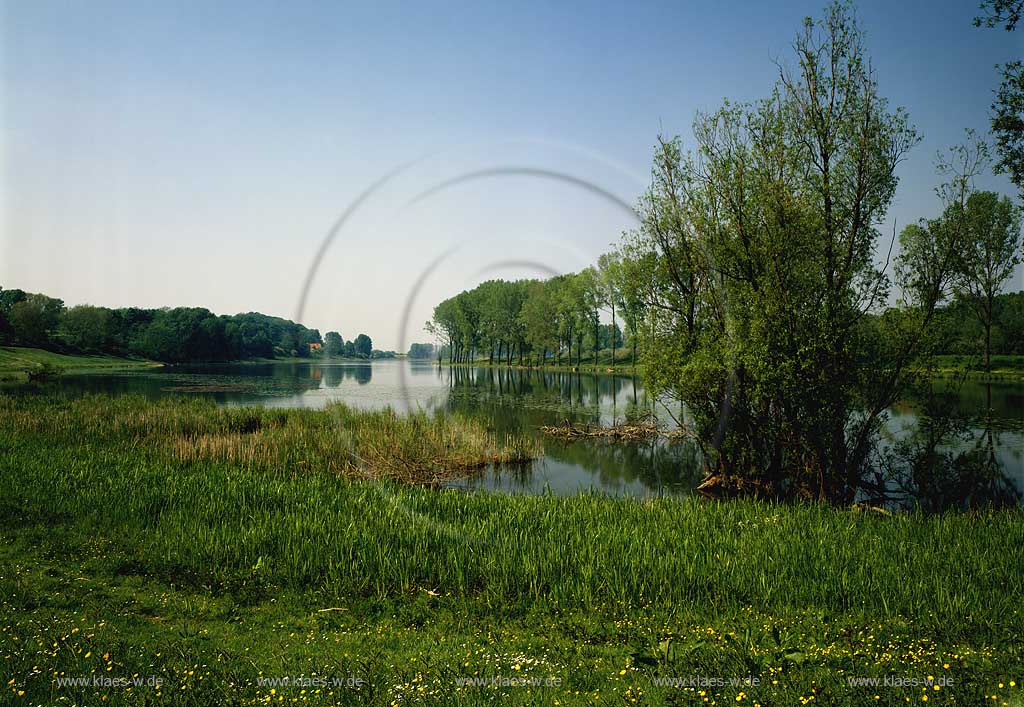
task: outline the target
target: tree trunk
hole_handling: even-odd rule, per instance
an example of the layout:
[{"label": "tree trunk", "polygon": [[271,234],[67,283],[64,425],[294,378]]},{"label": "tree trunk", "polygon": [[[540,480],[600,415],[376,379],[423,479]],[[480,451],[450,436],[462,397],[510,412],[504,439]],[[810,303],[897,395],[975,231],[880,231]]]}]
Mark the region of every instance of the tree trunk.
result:
[{"label": "tree trunk", "polygon": [[612,346],[612,368],[614,368],[615,362],[617,332],[616,325],[616,309],[613,301],[612,306],[612,328],[611,332]]},{"label": "tree trunk", "polygon": [[991,350],[991,309],[986,320],[985,325],[985,367],[986,375],[990,377],[991,371],[991,364],[990,360]]}]

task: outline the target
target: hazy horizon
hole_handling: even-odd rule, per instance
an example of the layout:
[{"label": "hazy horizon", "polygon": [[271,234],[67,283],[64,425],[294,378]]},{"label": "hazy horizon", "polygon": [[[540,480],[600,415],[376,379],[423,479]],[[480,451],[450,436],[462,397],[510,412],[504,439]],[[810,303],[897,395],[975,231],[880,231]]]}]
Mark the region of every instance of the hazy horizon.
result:
[{"label": "hazy horizon", "polygon": [[[748,7],[678,7],[670,3],[491,6],[460,4],[446,8],[306,3],[299,6],[229,3],[214,7],[125,4],[4,3],[2,7],[2,225],[0,285],[103,306],[203,306],[221,315],[252,311],[295,319],[305,279],[328,230],[361,193],[388,174],[393,175],[354,212],[319,265],[301,323],[350,338],[365,331],[379,349],[399,349],[399,320],[419,278],[436,262],[412,303],[404,344],[431,339],[421,328],[435,303],[490,277],[530,277],[585,268],[633,224],[615,199],[633,204],[645,185],[658,132],[680,134],[688,147],[695,112],[767,95],[805,15],[820,16],[824,3],[791,1]],[[988,134],[988,111],[999,77],[995,65],[1018,57],[1022,33],[972,27],[976,2],[857,3],[883,96],[906,109],[924,139],[897,170],[902,180],[887,221],[896,228],[937,214],[935,153],[962,140],[964,128]],[[992,175],[983,185],[1013,195],[1008,180]],[[1024,289],[1020,269],[1006,289]],[[480,178],[447,184],[469,173]]]}]

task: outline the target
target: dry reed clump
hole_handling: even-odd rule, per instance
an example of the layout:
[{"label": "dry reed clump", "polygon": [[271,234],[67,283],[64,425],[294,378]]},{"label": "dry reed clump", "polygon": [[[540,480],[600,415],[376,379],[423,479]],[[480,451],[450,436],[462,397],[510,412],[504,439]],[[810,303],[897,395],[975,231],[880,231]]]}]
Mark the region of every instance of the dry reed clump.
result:
[{"label": "dry reed clump", "polygon": [[286,472],[314,471],[360,478],[387,478],[416,484],[432,484],[459,477],[490,463],[513,463],[529,461],[540,454],[540,446],[530,439],[507,436],[501,441],[478,421],[440,415],[429,416],[422,412],[399,416],[392,411],[358,411],[337,403],[324,411],[290,410],[272,411],[256,408],[226,409],[207,406],[199,410],[190,405],[167,410],[157,407],[116,417],[106,431],[131,436],[143,433],[165,444],[173,459],[183,462],[221,461],[240,466]]},{"label": "dry reed clump", "polygon": [[12,431],[36,433],[77,444],[133,444],[142,442],[180,462],[222,461],[247,468],[271,470],[290,474],[313,471],[363,478],[388,478],[411,483],[432,484],[461,476],[492,463],[516,463],[529,461],[541,453],[540,445],[530,438],[509,436],[500,439],[477,420],[418,412],[401,416],[391,410],[359,411],[337,403],[322,411],[217,407],[211,400],[171,398],[154,401],[135,396],[86,396],[72,399],[59,398],[48,401],[44,415],[7,400],[0,400],[0,411]]},{"label": "dry reed clump", "polygon": [[685,431],[680,428],[667,429],[660,426],[655,421],[641,420],[620,423],[608,426],[599,424],[577,424],[566,421],[561,424],[552,426],[543,426],[539,429],[546,435],[566,440],[575,440],[591,438],[597,438],[615,442],[639,441],[661,436],[671,440],[680,439],[686,436]]}]

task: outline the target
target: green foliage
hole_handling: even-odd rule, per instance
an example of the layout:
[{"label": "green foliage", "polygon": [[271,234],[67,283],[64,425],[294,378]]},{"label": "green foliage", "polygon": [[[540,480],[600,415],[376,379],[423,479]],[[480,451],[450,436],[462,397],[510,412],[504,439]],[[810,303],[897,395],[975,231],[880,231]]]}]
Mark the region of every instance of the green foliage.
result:
[{"label": "green foliage", "polygon": [[1008,31],[1013,31],[1024,12],[1024,0],[982,0],[980,7],[984,14],[974,17],[973,24],[978,27],[984,26],[990,28],[997,27],[1001,25]]},{"label": "green foliage", "polygon": [[19,289],[5,290],[0,286],[0,343],[9,342],[13,340],[14,336],[13,330],[9,320],[10,310],[13,305],[23,300],[27,297],[27,293]]},{"label": "green foliage", "polygon": [[162,362],[212,361],[270,357],[277,355],[308,355],[309,343],[321,343],[319,332],[282,318],[255,313],[218,316],[203,308],[166,308],[157,310],[134,308],[112,309],[87,305],[76,306],[66,310],[61,300],[21,291],[0,289],[0,337],[11,343],[26,346],[37,346],[68,353],[99,353],[120,356],[141,356]]},{"label": "green foliage", "polygon": [[340,357],[344,355],[344,340],[338,332],[331,331],[325,334],[323,342],[323,351],[326,356],[331,357]]},{"label": "green foliage", "polygon": [[33,381],[46,380],[57,377],[63,374],[64,370],[62,367],[53,364],[49,362],[41,362],[28,367],[26,371],[28,378]]},{"label": "green foliage", "polygon": [[[847,675],[952,675],[957,704],[980,704],[1009,680],[1021,664],[1024,617],[1015,587],[1024,557],[1024,514],[1019,510],[886,515],[812,504],[721,503],[676,497],[646,499],[446,492],[396,483],[356,480],[340,472],[346,455],[322,453],[344,448],[343,430],[354,429],[356,448],[398,471],[407,455],[422,455],[427,443],[473,451],[464,427],[440,428],[428,419],[355,412],[218,408],[208,401],[0,396],[0,566],[0,652],[5,658],[4,700],[27,703],[229,705],[266,701],[270,689],[256,685],[259,676],[360,674],[373,689],[307,696],[312,704],[404,704],[425,688],[424,704],[632,704],[673,705],[692,692],[654,685],[653,678],[692,675],[759,675],[763,687],[745,693],[763,704],[794,704],[814,693],[821,704],[861,706],[875,693],[848,685]],[[89,676],[92,670],[118,677],[159,675],[168,682],[160,701],[148,690],[59,689],[52,673]],[[559,675],[564,689],[454,690],[451,683],[463,675]],[[737,704],[738,687],[708,688],[717,703]],[[920,700],[920,690],[889,689],[889,701]],[[297,689],[277,687],[273,701],[303,698]],[[289,437],[309,444],[278,444]]]},{"label": "green foliage", "polygon": [[116,339],[117,333],[116,328],[117,322],[113,312],[109,309],[87,305],[80,305],[68,309],[64,315],[62,325],[64,336],[64,341],[75,350],[91,353],[101,352],[110,350]]},{"label": "green foliage", "polygon": [[407,354],[410,359],[430,359],[434,357],[435,351],[434,345],[429,343],[415,343],[411,344]]},{"label": "green foliage", "polygon": [[984,331],[983,350],[987,366],[991,353],[991,333],[996,320],[995,302],[1004,284],[1012,275],[1015,267],[1020,264],[1021,220],[1019,212],[1009,199],[988,191],[973,193],[967,198],[963,215],[965,223],[965,239],[958,251],[957,275],[954,286],[959,298],[971,307]]},{"label": "green foliage", "polygon": [[[1010,61],[1001,67],[1002,77],[992,108],[991,126],[999,159],[995,170],[1008,174],[1012,182],[1024,193],[1024,61]],[[1024,11],[1024,0],[983,0],[980,6],[983,14],[974,18],[974,26],[991,28],[1001,26],[1007,31],[1014,31]]]},{"label": "green foliage", "polygon": [[355,354],[358,356],[366,358],[370,358],[373,350],[372,341],[366,334],[359,334],[353,342]]},{"label": "green foliage", "polygon": [[996,147],[999,159],[996,165],[997,170],[1008,174],[1011,180],[1019,189],[1024,190],[1024,62],[1015,61],[1005,64],[1002,68],[1002,78],[992,108],[992,118],[991,127],[996,140]]},{"label": "green foliage", "polygon": [[662,140],[656,149],[652,186],[639,202],[642,226],[626,240],[627,254],[654,267],[637,289],[647,301],[646,359],[650,385],[684,403],[711,472],[724,479],[740,476],[774,493],[801,493],[848,503],[868,466],[871,441],[894,394],[892,364],[878,360],[875,368],[860,365],[870,331],[858,325],[868,311],[885,301],[888,279],[874,264],[879,224],[896,190],[895,165],[918,139],[902,111],[891,111],[878,91],[856,22],[845,5],[831,5],[820,22],[808,21],[794,44],[798,62],[795,71],[784,69],[770,97],[750,105],[727,104],[695,121],[696,152],[685,155],[678,140]]},{"label": "green foliage", "polygon": [[6,316],[15,339],[31,345],[43,345],[49,342],[63,315],[64,306],[61,300],[48,297],[41,294],[30,294],[11,305]]},{"label": "green foliage", "polygon": [[[750,104],[725,103],[717,112],[698,115],[694,125],[695,150],[686,153],[680,139],[658,138],[650,186],[637,203],[640,227],[626,234],[619,249],[600,258],[596,267],[544,281],[487,282],[437,305],[429,329],[447,340],[451,360],[468,361],[482,354],[512,363],[512,354],[540,364],[575,353],[578,366],[585,346],[597,363],[599,350],[621,345],[616,318],[623,316],[636,357],[642,353],[647,385],[658,395],[676,401],[702,450],[709,474],[721,481],[738,478],[769,494],[810,496],[846,503],[869,485],[878,465],[879,435],[889,408],[916,378],[926,355],[963,348],[965,337],[986,342],[984,350],[1013,353],[1022,345],[1019,299],[999,297],[999,290],[1019,260],[1020,218],[1008,200],[972,187],[988,156],[984,144],[972,139],[940,160],[942,215],[904,228],[892,275],[877,263],[892,244],[883,239],[882,220],[896,193],[896,166],[919,140],[905,113],[880,96],[860,29],[848,5],[836,3],[819,22],[808,20],[795,42],[795,68],[783,69],[771,96]],[[980,340],[962,314],[968,304],[976,312],[984,330]],[[900,304],[882,312],[893,284],[900,290]],[[506,290],[518,293],[518,309],[500,303]]]},{"label": "green foliage", "polygon": [[[589,345],[591,363],[595,363],[600,350],[620,346],[624,338],[616,323],[603,324],[600,315],[605,302],[622,302],[617,289],[619,280],[591,268],[579,273],[562,275],[545,280],[489,281],[438,304],[427,330],[442,338],[448,348],[450,361],[467,362],[483,354],[492,362],[538,364],[561,364],[564,354],[570,364],[581,365],[584,347]],[[621,311],[621,306],[616,304],[615,312]]]}]

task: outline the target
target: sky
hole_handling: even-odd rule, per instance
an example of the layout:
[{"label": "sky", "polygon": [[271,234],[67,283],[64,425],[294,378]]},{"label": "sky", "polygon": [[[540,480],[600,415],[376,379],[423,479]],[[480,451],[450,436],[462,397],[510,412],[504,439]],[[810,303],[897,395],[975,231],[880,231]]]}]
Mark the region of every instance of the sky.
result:
[{"label": "sky", "polygon": [[[752,101],[769,93],[805,16],[820,16],[824,2],[443,2],[437,3],[253,2],[0,2],[0,285],[103,306],[203,306],[221,315],[258,310],[351,338],[365,331],[378,349],[406,349],[411,341],[430,341],[422,328],[436,302],[492,277],[535,277],[587,267],[633,225],[628,211],[648,182],[657,134],[680,135],[688,146],[695,112],[715,110],[723,100]],[[908,111],[923,139],[897,171],[902,181],[887,219],[896,228],[938,214],[936,152],[962,141],[966,127],[985,133],[998,74],[994,65],[1024,56],[1024,33],[972,27],[977,2],[863,0],[857,7],[882,94]],[[981,186],[1013,194],[1007,179],[991,175]],[[1019,270],[1009,288],[1024,289]]]}]

